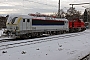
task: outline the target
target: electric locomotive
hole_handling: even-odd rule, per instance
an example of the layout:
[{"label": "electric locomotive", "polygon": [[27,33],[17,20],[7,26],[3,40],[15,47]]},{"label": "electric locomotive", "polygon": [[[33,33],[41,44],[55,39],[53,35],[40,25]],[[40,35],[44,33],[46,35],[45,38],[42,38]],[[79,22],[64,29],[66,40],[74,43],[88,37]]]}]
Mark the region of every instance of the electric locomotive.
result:
[{"label": "electric locomotive", "polygon": [[34,16],[32,15],[10,15],[12,16],[9,15],[8,19],[6,24],[7,28],[6,34],[16,38],[16,37],[21,38],[26,38],[34,36],[40,36],[44,34],[42,33],[53,34],[57,34],[67,32],[69,32],[69,26],[68,28],[69,24],[69,23],[67,19],[62,19],[49,16],[45,15],[37,15],[39,16],[35,15]]}]

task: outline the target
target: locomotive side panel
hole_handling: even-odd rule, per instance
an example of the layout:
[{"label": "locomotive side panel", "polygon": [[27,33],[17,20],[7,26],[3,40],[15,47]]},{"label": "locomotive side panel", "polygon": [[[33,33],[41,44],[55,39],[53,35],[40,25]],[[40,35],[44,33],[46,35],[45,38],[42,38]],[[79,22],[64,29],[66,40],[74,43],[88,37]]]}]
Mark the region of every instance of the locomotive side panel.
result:
[{"label": "locomotive side panel", "polygon": [[32,21],[32,25],[33,29],[45,31],[44,30],[50,31],[54,30],[52,31],[59,30],[65,30],[66,26],[65,28],[65,25],[64,21],[60,21],[50,20],[42,20],[38,19],[40,20],[36,19],[33,19]]},{"label": "locomotive side panel", "polygon": [[31,30],[32,23],[32,19],[28,18],[22,18],[20,21],[19,26],[21,31],[22,30]]},{"label": "locomotive side panel", "polygon": [[32,27],[32,18],[30,17],[22,17],[20,16],[17,22],[18,22],[18,28],[19,28],[17,32],[16,30],[16,35],[21,35],[29,33],[31,33]]},{"label": "locomotive side panel", "polygon": [[[35,20],[31,21],[33,20],[27,19],[22,18],[24,19],[20,20],[19,27],[20,25],[20,30],[31,30],[30,28],[31,24],[32,26],[33,24],[32,29],[36,30],[34,29],[38,30],[40,25],[40,27],[43,27],[39,29],[46,29],[44,28],[45,26],[47,30],[48,29],[50,29],[50,28],[50,27],[55,26],[56,27],[51,28],[52,29],[57,29],[55,28],[61,26],[62,26],[62,30],[64,26],[64,21],[55,21],[57,22],[53,21],[43,20],[38,20],[38,18],[35,22]],[[29,22],[26,20],[30,20]],[[51,26],[49,27],[47,26]],[[58,29],[60,29],[59,27]],[[28,28],[29,28],[30,29],[28,29]]]}]

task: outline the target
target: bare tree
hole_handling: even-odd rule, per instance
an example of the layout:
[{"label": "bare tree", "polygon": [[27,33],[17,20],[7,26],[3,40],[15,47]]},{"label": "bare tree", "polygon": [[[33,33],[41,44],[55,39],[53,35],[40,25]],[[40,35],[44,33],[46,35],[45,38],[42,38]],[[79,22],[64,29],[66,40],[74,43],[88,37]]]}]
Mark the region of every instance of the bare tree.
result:
[{"label": "bare tree", "polygon": [[74,8],[73,7],[73,10],[71,6],[67,11],[66,16],[67,19],[71,20],[76,18],[80,18],[81,14],[82,13]]}]

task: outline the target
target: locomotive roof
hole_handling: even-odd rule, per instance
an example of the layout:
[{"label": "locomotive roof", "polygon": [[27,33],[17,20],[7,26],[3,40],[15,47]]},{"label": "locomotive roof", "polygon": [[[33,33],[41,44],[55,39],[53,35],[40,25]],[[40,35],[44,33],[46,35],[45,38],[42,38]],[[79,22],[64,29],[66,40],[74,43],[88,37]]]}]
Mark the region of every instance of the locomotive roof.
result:
[{"label": "locomotive roof", "polygon": [[64,21],[69,21],[67,19],[63,18],[59,18],[47,17],[33,17],[33,19],[37,19],[48,20],[53,20]]},{"label": "locomotive roof", "polygon": [[25,15],[17,15],[13,14],[15,15],[9,15],[9,17],[20,17],[29,18],[33,18],[33,16]]},{"label": "locomotive roof", "polygon": [[67,19],[63,18],[56,18],[56,20],[68,21]]},{"label": "locomotive roof", "polygon": [[9,17],[17,17],[30,18],[36,19],[49,20],[56,20],[65,21],[69,21],[67,19],[63,18],[59,18],[47,17],[38,17],[26,15],[17,15],[13,14],[15,15],[9,15]]},{"label": "locomotive roof", "polygon": [[49,20],[56,20],[65,21],[69,21],[67,19],[63,18],[56,18],[56,16],[52,16],[41,14],[27,14],[30,16],[34,16],[34,20],[36,17],[36,19]]}]

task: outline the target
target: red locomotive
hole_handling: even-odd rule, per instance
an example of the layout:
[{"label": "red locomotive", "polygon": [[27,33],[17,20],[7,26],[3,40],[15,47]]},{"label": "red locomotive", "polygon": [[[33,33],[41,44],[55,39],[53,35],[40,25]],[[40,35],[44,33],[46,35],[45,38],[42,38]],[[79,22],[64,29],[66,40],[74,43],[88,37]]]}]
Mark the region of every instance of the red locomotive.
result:
[{"label": "red locomotive", "polygon": [[73,19],[75,20],[69,20],[69,32],[74,32],[83,31],[87,28],[85,28],[85,24],[82,20],[78,19]]}]

